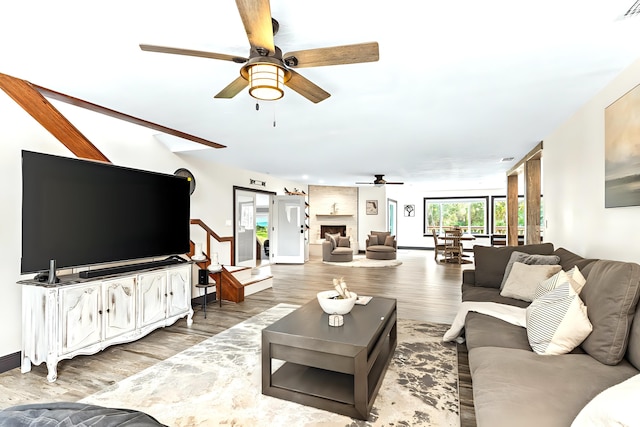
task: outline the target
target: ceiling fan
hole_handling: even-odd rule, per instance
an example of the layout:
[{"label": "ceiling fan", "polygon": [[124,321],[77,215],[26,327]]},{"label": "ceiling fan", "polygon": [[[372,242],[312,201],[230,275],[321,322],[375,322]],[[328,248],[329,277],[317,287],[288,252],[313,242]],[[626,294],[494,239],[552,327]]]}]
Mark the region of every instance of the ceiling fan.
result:
[{"label": "ceiling fan", "polygon": [[379,57],[378,42],[372,42],[295,51],[283,54],[280,48],[274,45],[274,36],[279,28],[279,23],[271,17],[269,0],[235,0],[251,47],[248,58],[218,53],[144,44],[140,44],[140,48],[144,51],[184,55],[231,61],[240,64],[244,64],[240,70],[240,76],[215,95],[215,98],[232,98],[248,86],[252,97],[263,100],[275,100],[284,96],[283,85],[287,86],[312,102],[317,103],[328,98],[330,94],[292,69],[297,68],[359,63],[377,61]]},{"label": "ceiling fan", "polygon": [[390,182],[383,179],[384,175],[382,174],[378,174],[374,175],[375,179],[373,182],[356,182],[356,184],[370,184],[378,186],[387,185],[402,185],[405,183],[401,182]]}]

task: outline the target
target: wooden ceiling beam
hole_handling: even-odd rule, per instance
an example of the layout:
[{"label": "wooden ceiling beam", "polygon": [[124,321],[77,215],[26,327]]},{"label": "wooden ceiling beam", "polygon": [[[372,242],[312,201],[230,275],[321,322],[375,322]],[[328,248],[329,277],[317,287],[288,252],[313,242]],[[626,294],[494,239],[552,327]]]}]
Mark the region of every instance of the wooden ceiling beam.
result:
[{"label": "wooden ceiling beam", "polygon": [[72,124],[29,82],[4,74],[0,73],[0,87],[19,105],[55,137],[75,155],[80,158],[102,161],[110,163],[109,159],[96,147]]},{"label": "wooden ceiling beam", "polygon": [[43,95],[49,98],[54,99],[79,107],[145,127],[185,139],[217,149],[222,148],[226,148],[226,146],[212,141],[170,128],[142,119],[123,113],[86,101],[33,84],[33,86]]}]

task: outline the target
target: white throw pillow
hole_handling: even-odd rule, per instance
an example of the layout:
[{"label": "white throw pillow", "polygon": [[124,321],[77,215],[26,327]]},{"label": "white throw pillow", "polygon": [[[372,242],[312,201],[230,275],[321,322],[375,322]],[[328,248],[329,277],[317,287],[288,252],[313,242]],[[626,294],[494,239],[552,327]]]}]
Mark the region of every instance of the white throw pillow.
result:
[{"label": "white throw pillow", "polygon": [[506,282],[500,293],[501,296],[513,298],[531,302],[535,298],[535,294],[538,284],[542,281],[547,279],[561,270],[561,265],[527,265],[516,261],[513,265]]},{"label": "white throw pillow", "polygon": [[605,390],[599,394],[586,405],[577,416],[570,427],[590,427],[617,426],[636,427],[640,426],[640,417],[637,406],[640,401],[640,373],[624,381]]},{"label": "white throw pillow", "polygon": [[568,353],[583,342],[593,329],[587,315],[587,308],[569,282],[565,282],[553,290],[534,300],[526,310],[527,328],[527,334],[530,345],[536,353],[546,355],[555,355]]}]

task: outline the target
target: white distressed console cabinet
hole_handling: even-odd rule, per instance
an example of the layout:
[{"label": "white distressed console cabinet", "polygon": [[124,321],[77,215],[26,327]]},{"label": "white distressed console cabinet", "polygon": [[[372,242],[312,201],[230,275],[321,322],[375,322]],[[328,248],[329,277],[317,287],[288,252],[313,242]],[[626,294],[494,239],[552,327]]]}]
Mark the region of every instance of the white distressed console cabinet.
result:
[{"label": "white distressed console cabinet", "polygon": [[30,372],[32,364],[39,365],[46,361],[48,372],[47,378],[51,383],[57,379],[57,365],[60,360],[73,358],[77,355],[88,355],[96,353],[111,345],[137,340],[156,329],[170,325],[187,315],[187,324],[192,325],[193,311],[191,305],[191,262],[100,278],[82,279],[76,275],[60,276],[61,282],[52,286],[34,281],[21,281],[22,287],[22,354],[21,373]]}]

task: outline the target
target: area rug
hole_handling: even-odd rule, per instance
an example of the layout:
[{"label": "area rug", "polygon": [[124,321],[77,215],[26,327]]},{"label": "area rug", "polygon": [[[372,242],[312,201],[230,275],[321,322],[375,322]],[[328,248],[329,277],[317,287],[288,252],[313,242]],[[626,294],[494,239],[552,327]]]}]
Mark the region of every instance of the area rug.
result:
[{"label": "area rug", "polygon": [[456,352],[455,345],[442,343],[442,336],[449,326],[408,320],[398,320],[398,341],[397,348],[373,407],[369,420],[359,420],[261,394],[261,330],[297,307],[292,305],[280,304],[163,361],[80,401],[110,407],[134,409],[148,413],[163,423],[173,427],[216,426],[220,425],[237,426],[423,426],[453,427],[459,426],[459,413]]},{"label": "area rug", "polygon": [[381,260],[369,259],[364,256],[366,255],[355,255],[352,261],[346,262],[337,262],[323,261],[324,264],[334,265],[338,266],[347,267],[392,267],[397,266],[402,264],[402,261],[397,260]]}]

